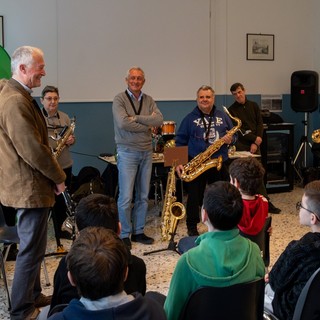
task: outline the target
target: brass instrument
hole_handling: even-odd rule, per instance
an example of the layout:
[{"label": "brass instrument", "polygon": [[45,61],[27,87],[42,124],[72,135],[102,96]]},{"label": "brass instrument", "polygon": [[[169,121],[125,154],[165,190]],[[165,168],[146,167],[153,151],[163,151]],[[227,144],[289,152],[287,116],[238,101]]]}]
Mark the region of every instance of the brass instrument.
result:
[{"label": "brass instrument", "polygon": [[[211,159],[211,157],[214,153],[218,151],[225,142],[221,139],[219,139],[211,145],[203,152],[199,154],[195,157],[189,162],[187,164],[183,165],[183,169],[180,178],[184,181],[189,182],[193,180],[207,170],[211,168],[216,167],[219,171],[222,165],[222,155],[215,159]],[[241,120],[231,115],[226,107],[224,107],[224,110],[230,118],[234,120],[237,124],[232,129],[227,132],[227,135],[232,136],[239,130],[242,124]]]},{"label": "brass instrument", "polygon": [[185,206],[181,203],[175,201],[177,200],[175,195],[176,189],[175,169],[175,165],[173,165],[169,172],[167,181],[166,190],[163,209],[162,212],[161,235],[163,241],[169,240],[173,238],[175,233],[178,221],[184,217],[186,213]]},{"label": "brass instrument", "polygon": [[73,119],[70,125],[62,136],[62,137],[59,141],[55,150],[52,150],[52,152],[53,156],[57,159],[59,157],[66,146],[66,143],[69,137],[74,133],[75,127],[75,119]]},{"label": "brass instrument", "polygon": [[320,129],[316,129],[318,130],[314,130],[312,134],[312,141],[316,143],[320,143]]},{"label": "brass instrument", "polygon": [[62,192],[63,197],[66,205],[67,211],[66,210],[67,217],[63,223],[61,229],[62,231],[66,231],[71,234],[71,239],[75,241],[77,230],[77,229],[75,221],[75,207],[76,205],[72,199],[67,189],[66,190]]}]

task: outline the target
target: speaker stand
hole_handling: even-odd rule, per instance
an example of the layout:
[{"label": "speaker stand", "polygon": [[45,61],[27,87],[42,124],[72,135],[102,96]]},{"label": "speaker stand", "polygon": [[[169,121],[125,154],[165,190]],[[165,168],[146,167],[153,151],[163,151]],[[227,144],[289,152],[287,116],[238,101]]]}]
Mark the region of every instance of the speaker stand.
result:
[{"label": "speaker stand", "polygon": [[305,112],[305,118],[302,122],[304,125],[304,134],[301,138],[300,141],[300,145],[296,155],[293,161],[293,166],[302,183],[303,177],[301,173],[301,171],[299,171],[299,167],[297,167],[297,161],[302,153],[303,151],[303,158],[301,164],[300,169],[307,166],[307,147],[309,146],[311,151],[312,146],[311,142],[308,141],[308,127],[309,113]]}]

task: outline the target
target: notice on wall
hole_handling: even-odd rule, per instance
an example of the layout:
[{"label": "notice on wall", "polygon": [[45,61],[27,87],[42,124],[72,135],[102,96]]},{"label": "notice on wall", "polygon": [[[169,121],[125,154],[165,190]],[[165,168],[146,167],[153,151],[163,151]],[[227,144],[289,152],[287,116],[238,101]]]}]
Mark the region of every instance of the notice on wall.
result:
[{"label": "notice on wall", "polygon": [[282,95],[262,95],[261,98],[261,109],[264,110],[268,110],[271,112],[282,112]]}]

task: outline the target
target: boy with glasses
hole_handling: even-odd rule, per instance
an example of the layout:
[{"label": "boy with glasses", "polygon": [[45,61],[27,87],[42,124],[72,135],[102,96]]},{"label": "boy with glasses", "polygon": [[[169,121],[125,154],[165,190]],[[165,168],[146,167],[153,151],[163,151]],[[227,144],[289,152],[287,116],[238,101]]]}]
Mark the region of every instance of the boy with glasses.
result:
[{"label": "boy with glasses", "polygon": [[299,296],[303,288],[310,277],[320,266],[320,179],[309,183],[305,186],[302,200],[297,203],[296,207],[299,212],[299,216],[300,224],[308,226],[312,229],[299,240],[294,240],[289,243],[287,247],[277,260],[268,276],[266,276],[266,281],[269,282],[266,288],[265,303],[265,307],[274,313],[279,319],[292,319],[295,307]]}]

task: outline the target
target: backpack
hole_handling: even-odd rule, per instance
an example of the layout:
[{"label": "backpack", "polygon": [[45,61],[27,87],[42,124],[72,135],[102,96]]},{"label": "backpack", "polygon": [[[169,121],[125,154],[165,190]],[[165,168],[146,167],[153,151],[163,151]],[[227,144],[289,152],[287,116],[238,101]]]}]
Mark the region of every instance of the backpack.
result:
[{"label": "backpack", "polygon": [[106,194],[105,185],[102,178],[101,177],[100,172],[97,168],[89,166],[87,166],[82,168],[79,172],[77,179],[77,186],[78,186],[71,196],[72,200],[77,203],[83,198],[89,195],[90,194],[96,193],[101,194]]}]

